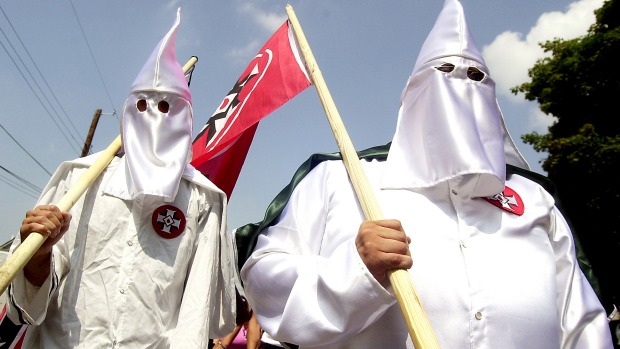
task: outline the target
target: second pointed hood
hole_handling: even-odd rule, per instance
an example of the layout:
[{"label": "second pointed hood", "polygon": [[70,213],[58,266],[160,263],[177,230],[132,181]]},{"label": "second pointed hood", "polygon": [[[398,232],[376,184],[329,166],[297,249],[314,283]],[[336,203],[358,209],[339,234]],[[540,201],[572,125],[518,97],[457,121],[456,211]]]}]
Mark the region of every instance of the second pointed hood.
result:
[{"label": "second pointed hood", "polygon": [[495,94],[495,84],[469,30],[461,3],[457,0],[446,0],[442,10],[422,47],[411,75],[402,94],[397,126],[387,161],[387,168],[382,179],[382,189],[411,189],[429,187],[441,182],[461,177],[472,183],[468,195],[474,197],[489,196],[501,192],[504,188],[506,162],[529,170],[528,165],[519,152],[507,131]]}]

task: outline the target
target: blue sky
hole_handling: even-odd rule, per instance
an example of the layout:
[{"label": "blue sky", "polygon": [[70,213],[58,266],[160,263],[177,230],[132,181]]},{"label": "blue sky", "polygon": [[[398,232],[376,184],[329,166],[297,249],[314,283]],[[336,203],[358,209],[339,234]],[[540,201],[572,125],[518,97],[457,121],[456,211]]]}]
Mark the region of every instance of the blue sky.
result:
[{"label": "blue sky", "polygon": [[[192,81],[195,134],[199,131],[261,46],[286,19],[285,1],[262,0],[192,1],[78,1],[36,2],[0,0],[0,167],[0,218],[3,223],[0,242],[4,242],[17,232],[26,211],[34,206],[37,197],[59,163],[79,156],[96,109],[103,109],[93,141],[92,152],[103,150],[119,133],[119,114],[134,79],[159,40],[172,26],[178,6],[182,9],[181,25],[177,38],[177,56],[182,65],[192,54],[199,58]],[[308,1],[294,0],[289,2],[295,11],[355,148],[359,150],[390,141],[395,130],[400,93],[412,69],[421,46],[443,5],[443,0],[345,1]],[[520,135],[534,131],[544,133],[553,119],[540,113],[537,104],[511,94],[508,89],[528,80],[527,71],[543,54],[537,43],[557,37],[568,39],[583,35],[594,20],[593,11],[602,5],[603,0],[490,1],[462,0],[470,28],[497,85],[498,100],[511,135],[534,171],[544,174],[539,162],[545,157],[520,141]],[[261,122],[229,205],[228,220],[229,229],[260,220],[268,203],[290,179],[296,168],[313,152],[337,152],[337,146],[315,89],[310,87]]]}]

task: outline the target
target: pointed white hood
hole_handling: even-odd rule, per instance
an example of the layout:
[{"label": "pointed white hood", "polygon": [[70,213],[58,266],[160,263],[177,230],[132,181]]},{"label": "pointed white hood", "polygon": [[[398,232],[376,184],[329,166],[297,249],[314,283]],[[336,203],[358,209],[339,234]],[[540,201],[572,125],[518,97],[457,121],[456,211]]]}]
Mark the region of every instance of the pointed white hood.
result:
[{"label": "pointed white hood", "polygon": [[125,103],[121,117],[121,134],[125,155],[104,191],[122,199],[130,200],[142,195],[160,196],[171,202],[175,198],[181,178],[191,159],[191,147],[193,124],[193,113],[191,105],[191,94],[181,66],[176,59],[175,40],[180,21],[180,8],[174,25],[159,43],[133,83],[130,94]]},{"label": "pointed white hood", "polygon": [[489,196],[501,192],[504,187],[506,162],[529,170],[528,165],[514,144],[505,126],[502,114],[497,103],[494,83],[469,31],[462,7],[458,0],[447,0],[434,26],[422,47],[413,71],[402,94],[397,126],[387,160],[387,167],[382,179],[382,189],[411,189],[429,187],[444,181],[465,176],[476,183],[468,195],[474,197]]}]

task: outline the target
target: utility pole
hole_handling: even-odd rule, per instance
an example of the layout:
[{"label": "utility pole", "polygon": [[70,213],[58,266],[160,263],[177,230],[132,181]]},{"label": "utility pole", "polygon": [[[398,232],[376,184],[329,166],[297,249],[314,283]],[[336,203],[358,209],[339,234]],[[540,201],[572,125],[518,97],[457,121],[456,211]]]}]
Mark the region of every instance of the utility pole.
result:
[{"label": "utility pole", "polygon": [[86,139],[84,145],[82,152],[81,157],[85,157],[88,153],[90,149],[93,137],[100,117],[102,113],[102,109],[97,109],[94,114],[88,134]]}]

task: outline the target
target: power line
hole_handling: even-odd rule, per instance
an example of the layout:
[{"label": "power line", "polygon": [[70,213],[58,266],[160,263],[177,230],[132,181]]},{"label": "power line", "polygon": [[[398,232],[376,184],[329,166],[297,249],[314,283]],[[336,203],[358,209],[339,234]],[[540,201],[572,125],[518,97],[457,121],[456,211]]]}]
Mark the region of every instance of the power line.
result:
[{"label": "power line", "polygon": [[[20,183],[15,182],[9,179],[4,176],[0,175],[0,179],[16,189],[20,190],[26,194],[32,196],[30,193],[41,193],[42,189],[21,177],[17,175],[11,171],[0,165],[0,169],[6,172],[19,181]],[[31,191],[29,194],[27,191]],[[34,198],[37,199],[36,195]]]},{"label": "power line", "polygon": [[[36,63],[26,46],[23,42],[17,31],[4,11],[0,5],[0,10],[3,14],[21,45],[39,74],[48,90],[62,111],[66,119],[72,127],[76,135],[80,137],[82,143],[84,140],[79,135],[81,134],[77,129],[60,102]],[[26,64],[20,59],[25,68]],[[30,75],[33,80],[35,80],[31,73]],[[43,93],[42,89],[39,86],[39,90]],[[51,102],[46,98],[51,107]],[[18,51],[13,48],[16,53]],[[7,37],[7,41],[10,43]],[[54,109],[55,113],[57,111]]]},{"label": "power line", "polygon": [[[66,140],[76,149],[74,144],[70,142],[69,138],[63,129],[58,123],[52,114],[36,92],[32,85],[26,77],[21,69],[5,45],[0,41],[0,45],[4,49],[23,79],[29,87],[39,102],[55,124]],[[19,58],[19,54],[15,51],[14,47],[10,43],[10,41],[2,29],[0,27],[0,31],[8,42],[11,47],[16,53],[15,53]],[[26,66],[25,69],[29,72]]]},{"label": "power line", "polygon": [[69,138],[52,115],[49,110],[42,101],[40,97],[37,95],[29,81],[28,81],[19,67],[2,42],[0,42],[0,46],[2,46],[18,70],[23,79],[35,95],[35,96],[39,102],[45,110],[59,130],[63,135],[63,136],[69,143],[72,146],[76,149],[74,144],[72,144],[69,140]]},{"label": "power line", "polygon": [[38,199],[37,195],[27,191],[28,190],[24,188],[19,186],[20,185],[13,182],[12,182],[4,176],[0,175],[0,181],[13,188],[18,191],[22,192],[23,194],[28,196],[34,199]]},{"label": "power line", "polygon": [[0,124],[0,128],[2,128],[13,141],[27,154],[47,173],[51,176],[52,174],[33,156],[10,134],[2,124]]},{"label": "power line", "polygon": [[[29,195],[35,195],[35,199],[36,198],[36,194],[40,193],[40,189],[38,192],[36,188],[31,187],[29,182],[23,183],[15,182],[12,180],[1,174],[0,175],[0,179],[14,188],[20,190],[26,194]],[[16,177],[20,182],[23,180],[21,177]],[[0,166],[0,169],[5,170],[6,170],[4,167]],[[8,173],[14,176],[16,176],[12,173]],[[31,192],[26,192],[29,191]]]},{"label": "power line", "polygon": [[37,195],[31,192],[28,192],[28,189],[20,186],[19,184],[14,182],[2,175],[0,175],[0,181],[17,190],[30,197],[34,199],[38,199]]},{"label": "power line", "polygon": [[77,13],[73,4],[71,0],[69,0],[69,2],[72,8],[77,21],[81,31],[83,37],[90,54],[95,66],[101,81],[104,89],[111,105],[115,115],[116,115],[116,111],[111,97],[109,93],[98,65],[85,34]]}]

